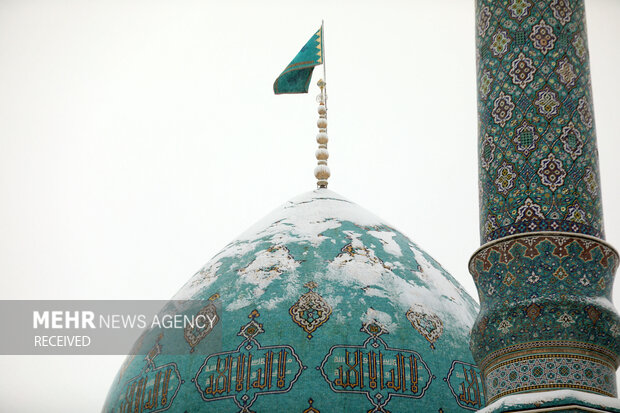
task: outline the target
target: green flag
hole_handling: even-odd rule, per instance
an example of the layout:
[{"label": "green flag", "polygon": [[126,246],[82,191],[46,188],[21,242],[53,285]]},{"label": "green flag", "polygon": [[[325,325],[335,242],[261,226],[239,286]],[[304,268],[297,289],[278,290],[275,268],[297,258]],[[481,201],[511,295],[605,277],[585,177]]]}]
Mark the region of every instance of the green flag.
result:
[{"label": "green flag", "polygon": [[323,63],[323,28],[321,27],[310,39],[291,62],[278,77],[275,81],[273,87],[275,94],[307,93],[312,74],[314,67]]}]

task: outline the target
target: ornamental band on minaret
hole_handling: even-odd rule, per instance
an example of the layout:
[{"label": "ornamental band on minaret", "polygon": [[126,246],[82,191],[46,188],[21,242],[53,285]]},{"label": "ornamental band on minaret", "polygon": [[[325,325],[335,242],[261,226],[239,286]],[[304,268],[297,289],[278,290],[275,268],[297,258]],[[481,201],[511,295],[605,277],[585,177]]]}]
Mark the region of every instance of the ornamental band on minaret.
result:
[{"label": "ornamental band on minaret", "polygon": [[472,331],[471,348],[475,359],[482,371],[487,402],[491,403],[511,394],[569,389],[616,397],[615,375],[620,351],[618,316],[611,302],[613,278],[618,262],[617,252],[604,241],[603,219],[583,0],[477,0],[476,18],[479,136],[480,233],[482,246],[470,260],[470,270],[478,288],[481,310]]}]

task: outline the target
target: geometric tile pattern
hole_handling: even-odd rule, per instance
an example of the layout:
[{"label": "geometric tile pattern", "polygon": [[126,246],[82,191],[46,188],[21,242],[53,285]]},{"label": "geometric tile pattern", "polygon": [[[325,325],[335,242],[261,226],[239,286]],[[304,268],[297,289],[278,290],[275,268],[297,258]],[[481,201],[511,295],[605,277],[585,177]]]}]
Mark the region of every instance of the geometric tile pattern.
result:
[{"label": "geometric tile pattern", "polygon": [[311,339],[314,331],[328,320],[332,310],[328,303],[318,294],[312,290],[318,286],[315,282],[311,281],[303,285],[310,290],[301,296],[297,302],[289,309],[289,313],[291,314],[293,321],[307,333],[307,338]]},{"label": "geometric tile pattern", "polygon": [[[485,393],[489,401],[514,392],[551,390],[560,388],[585,390],[605,395],[615,394],[615,370],[620,352],[620,319],[611,304],[611,288],[618,263],[618,254],[603,241],[585,235],[550,233],[521,234],[486,244],[472,256],[469,267],[479,292],[481,309],[472,330],[470,346],[473,356],[483,373]],[[555,371],[563,365],[557,360],[554,365],[540,362],[542,355],[558,353],[580,360],[562,367],[561,375]],[[589,367],[594,375],[575,372],[577,364],[584,371],[585,360],[597,365]]]},{"label": "geometric tile pattern", "polygon": [[582,356],[561,354],[555,355],[532,355],[496,365],[486,373],[486,395],[491,403],[501,397],[511,394],[532,391],[547,391],[561,388],[582,390],[601,394],[612,397],[616,397],[616,390],[615,367],[601,363],[596,359]]},{"label": "geometric tile pattern", "polygon": [[190,347],[190,353],[194,351],[194,349],[207,335],[211,333],[213,329],[220,321],[220,317],[218,316],[216,307],[212,302],[218,298],[218,295],[216,294],[209,298],[210,302],[201,309],[196,315],[198,319],[207,320],[212,320],[203,324],[201,327],[198,323],[192,326],[188,324],[184,329],[184,337]]},{"label": "geometric tile pattern", "polygon": [[583,0],[504,0],[477,0],[477,41],[479,136],[480,231],[482,244],[499,238],[524,232],[553,231],[582,233],[604,239],[598,165]]},{"label": "geometric tile pattern", "polygon": [[481,248],[472,257],[469,268],[479,292],[481,309],[473,327],[470,345],[474,358],[482,371],[485,394],[489,403],[514,393],[564,389],[575,389],[611,396],[616,395],[615,372],[620,352],[620,319],[611,304],[611,287],[619,255],[603,241],[604,234],[595,128],[593,114],[584,8],[584,0],[477,0],[476,32],[478,80],[480,225]]},{"label": "geometric tile pattern", "polygon": [[443,332],[443,322],[436,314],[419,304],[415,304],[407,311],[406,316],[412,325],[425,339],[429,341],[431,349],[435,348],[434,343],[439,339]]}]

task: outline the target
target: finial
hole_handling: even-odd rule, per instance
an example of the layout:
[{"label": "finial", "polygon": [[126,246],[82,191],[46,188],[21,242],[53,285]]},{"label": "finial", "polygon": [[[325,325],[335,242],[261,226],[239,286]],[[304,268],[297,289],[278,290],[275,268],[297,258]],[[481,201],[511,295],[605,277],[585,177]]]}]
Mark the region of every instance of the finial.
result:
[{"label": "finial", "polygon": [[319,103],[318,110],[319,117],[317,124],[319,131],[316,137],[319,147],[315,153],[317,164],[314,171],[315,176],[317,179],[317,188],[327,188],[328,183],[327,181],[330,176],[330,171],[327,165],[327,160],[329,156],[327,149],[328,136],[327,133],[327,115],[326,100],[327,98],[325,90],[326,82],[321,78],[317,83],[322,93],[316,97]]}]

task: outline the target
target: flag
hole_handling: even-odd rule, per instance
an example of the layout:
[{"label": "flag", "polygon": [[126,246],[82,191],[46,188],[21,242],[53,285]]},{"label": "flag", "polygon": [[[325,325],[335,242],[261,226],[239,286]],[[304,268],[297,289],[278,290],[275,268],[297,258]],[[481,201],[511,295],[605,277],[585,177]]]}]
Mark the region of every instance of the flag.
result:
[{"label": "flag", "polygon": [[273,87],[275,94],[307,93],[312,74],[314,67],[323,63],[323,27],[321,27],[310,39],[291,62],[278,77],[275,81]]}]

